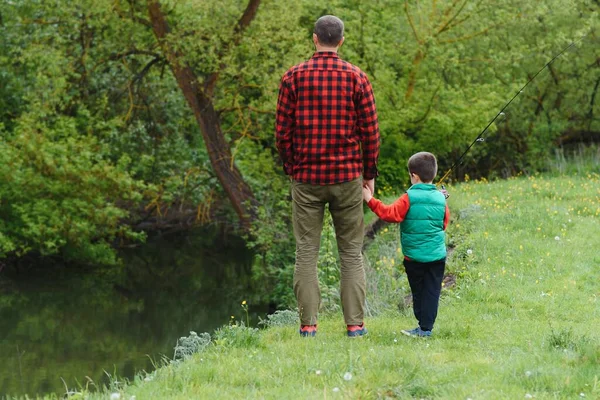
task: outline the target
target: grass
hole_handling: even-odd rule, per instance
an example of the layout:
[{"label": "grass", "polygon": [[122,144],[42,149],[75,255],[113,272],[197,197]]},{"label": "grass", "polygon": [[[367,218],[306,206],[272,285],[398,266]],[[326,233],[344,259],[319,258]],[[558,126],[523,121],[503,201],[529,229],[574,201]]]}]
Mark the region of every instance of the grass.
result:
[{"label": "grass", "polygon": [[140,376],[126,386],[117,385],[101,395],[81,390],[77,396],[94,399],[118,398],[127,399],[255,398],[276,399],[376,399],[380,398],[459,399],[553,399],[600,398],[600,233],[600,174],[584,172],[563,176],[536,175],[493,182],[468,182],[449,187],[453,220],[448,232],[453,251],[448,261],[448,271],[456,276],[456,285],[444,290],[433,338],[427,339],[408,338],[400,334],[401,329],[415,327],[410,308],[396,306],[409,291],[399,264],[397,226],[391,226],[379,235],[369,252],[369,309],[372,314],[366,321],[369,333],[365,338],[347,339],[340,312],[322,315],[317,338],[300,338],[295,323],[258,330],[237,326],[221,329],[217,341],[182,362],[169,363],[150,374]]}]

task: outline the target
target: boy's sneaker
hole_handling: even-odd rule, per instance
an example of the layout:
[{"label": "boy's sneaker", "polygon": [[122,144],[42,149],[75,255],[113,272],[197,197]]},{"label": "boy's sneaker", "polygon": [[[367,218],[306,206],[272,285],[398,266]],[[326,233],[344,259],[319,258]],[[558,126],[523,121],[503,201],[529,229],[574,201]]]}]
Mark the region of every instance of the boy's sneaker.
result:
[{"label": "boy's sneaker", "polygon": [[431,331],[427,331],[423,330],[419,327],[418,327],[411,330],[402,330],[401,332],[406,335],[412,337],[430,337],[432,333]]},{"label": "boy's sneaker", "polygon": [[300,329],[299,330],[300,335],[304,337],[314,337],[316,334],[317,329],[317,325],[301,325]]},{"label": "boy's sneaker", "polygon": [[417,327],[411,330],[401,330],[401,333],[408,336],[416,336],[418,333],[420,329],[420,327]]},{"label": "boy's sneaker", "polygon": [[354,337],[363,336],[367,334],[367,330],[363,322],[361,325],[347,325],[347,333],[348,337]]}]

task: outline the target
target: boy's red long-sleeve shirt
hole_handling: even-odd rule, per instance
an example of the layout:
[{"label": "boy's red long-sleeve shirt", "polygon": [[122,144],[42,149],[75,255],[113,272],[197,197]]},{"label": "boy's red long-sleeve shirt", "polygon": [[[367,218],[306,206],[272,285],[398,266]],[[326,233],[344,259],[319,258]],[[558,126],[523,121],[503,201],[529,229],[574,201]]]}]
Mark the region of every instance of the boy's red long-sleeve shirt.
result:
[{"label": "boy's red long-sleeve shirt", "polygon": [[[368,203],[369,208],[380,218],[387,222],[401,223],[404,220],[410,207],[410,202],[408,194],[405,193],[397,199],[392,205],[386,205],[379,200],[372,198]],[[447,204],[446,204],[443,224],[444,230],[446,229],[450,219],[450,212]]]}]

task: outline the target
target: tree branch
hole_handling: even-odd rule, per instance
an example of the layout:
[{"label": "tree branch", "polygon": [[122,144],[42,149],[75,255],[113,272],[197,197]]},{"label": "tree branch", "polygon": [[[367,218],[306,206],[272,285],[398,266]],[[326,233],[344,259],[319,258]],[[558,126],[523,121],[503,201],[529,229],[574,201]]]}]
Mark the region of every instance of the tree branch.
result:
[{"label": "tree branch", "polygon": [[[232,40],[224,44],[223,48],[219,53],[219,58],[222,59],[232,46],[237,46],[241,42],[242,34],[250,24],[255,17],[259,7],[261,0],[249,0],[246,8],[243,14],[238,21],[234,29],[234,36]],[[222,71],[226,65],[225,63],[221,62],[218,69],[208,77],[205,83],[204,88],[208,97],[212,97],[216,83]]]},{"label": "tree branch", "polygon": [[481,31],[455,38],[448,39],[444,40],[440,40],[437,42],[442,43],[453,43],[461,41],[468,40],[473,38],[487,33],[491,30],[503,25],[505,24],[496,24],[481,30]]},{"label": "tree branch", "polygon": [[[459,7],[458,11],[447,20],[443,22],[442,23],[438,29],[436,35],[441,33],[448,29],[453,20],[460,14],[468,2],[470,0],[465,0],[461,6]],[[458,0],[453,3],[453,5],[446,11],[445,15],[449,15],[450,11],[455,7],[458,2]]]},{"label": "tree branch", "polygon": [[152,28],[151,22],[144,18],[135,15],[135,11],[132,3],[130,0],[130,11],[129,16],[124,13],[120,6],[120,0],[115,0],[113,8],[118,15],[123,19],[130,19],[135,22],[139,23],[147,27]]},{"label": "tree branch", "polygon": [[412,18],[408,9],[408,0],[405,0],[404,4],[404,8],[407,19],[415,37],[417,43],[422,44],[422,43],[421,39],[420,39],[414,24]]}]

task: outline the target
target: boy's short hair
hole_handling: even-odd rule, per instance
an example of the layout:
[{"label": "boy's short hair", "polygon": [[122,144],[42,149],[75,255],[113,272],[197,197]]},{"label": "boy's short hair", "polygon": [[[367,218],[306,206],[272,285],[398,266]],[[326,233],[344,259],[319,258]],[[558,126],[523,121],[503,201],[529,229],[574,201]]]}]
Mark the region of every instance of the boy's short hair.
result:
[{"label": "boy's short hair", "polygon": [[427,183],[432,182],[437,174],[438,167],[436,157],[432,153],[426,152],[420,152],[411,156],[408,161],[408,168],[409,172],[418,175],[421,181]]}]

